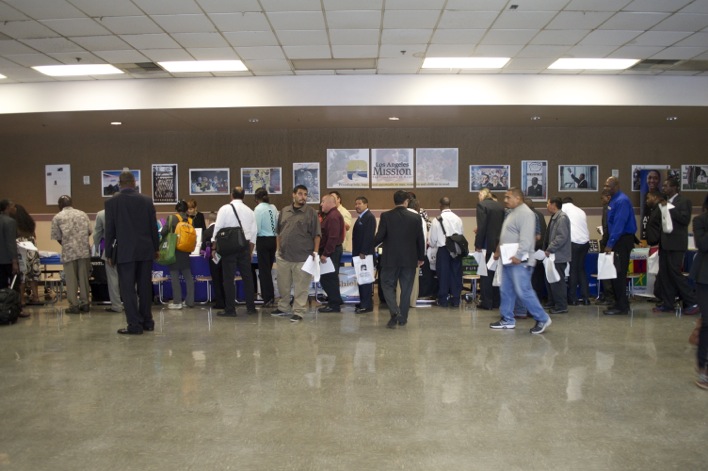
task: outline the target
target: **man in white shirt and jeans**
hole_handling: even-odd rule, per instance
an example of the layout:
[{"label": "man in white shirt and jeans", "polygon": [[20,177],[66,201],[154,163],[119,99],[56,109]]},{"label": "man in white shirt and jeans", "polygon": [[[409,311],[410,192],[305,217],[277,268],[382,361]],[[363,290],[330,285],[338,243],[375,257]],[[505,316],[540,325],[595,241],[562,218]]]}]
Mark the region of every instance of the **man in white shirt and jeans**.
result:
[{"label": "man in white shirt and jeans", "polygon": [[236,308],[234,276],[237,267],[243,282],[246,300],[247,314],[256,314],[255,302],[254,283],[251,267],[251,258],[257,235],[257,228],[253,210],[245,205],[243,199],[246,191],[241,187],[235,187],[232,191],[232,201],[220,208],[217,214],[214,230],[214,235],[218,234],[221,229],[241,226],[249,243],[249,249],[239,253],[223,256],[220,261],[222,265],[225,302],[225,310],[217,313],[218,316],[231,317],[236,317]]},{"label": "man in white shirt and jeans", "polygon": [[577,286],[580,286],[582,298],[582,304],[586,305],[590,305],[587,276],[585,270],[585,259],[589,249],[589,233],[586,214],[583,210],[575,206],[571,197],[565,197],[562,201],[562,210],[568,217],[570,221],[571,251],[571,255],[568,294],[568,304],[576,307],[579,303],[577,293]]},{"label": "man in white shirt and jeans", "polygon": [[453,257],[446,247],[446,237],[455,234],[463,234],[463,225],[461,219],[450,210],[450,199],[443,196],[440,200],[441,215],[432,221],[429,243],[431,247],[437,247],[436,262],[436,270],[439,284],[437,305],[441,307],[459,307],[461,298],[462,280],[462,259],[460,255]]}]

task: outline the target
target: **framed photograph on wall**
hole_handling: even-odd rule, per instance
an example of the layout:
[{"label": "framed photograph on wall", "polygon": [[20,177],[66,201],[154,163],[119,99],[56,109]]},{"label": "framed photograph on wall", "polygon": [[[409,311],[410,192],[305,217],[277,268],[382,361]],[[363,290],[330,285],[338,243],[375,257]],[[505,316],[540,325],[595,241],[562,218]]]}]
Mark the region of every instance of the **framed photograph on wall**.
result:
[{"label": "framed photograph on wall", "polygon": [[415,186],[418,188],[436,188],[440,187],[453,188],[458,188],[458,148],[419,148],[415,150]]},{"label": "framed photograph on wall", "polygon": [[469,165],[469,192],[479,191],[483,188],[487,188],[493,191],[505,191],[509,189],[510,171],[510,165]]},{"label": "framed photograph on wall", "polygon": [[599,165],[558,165],[558,191],[598,191],[598,175]]},{"label": "framed photograph on wall", "polygon": [[230,195],[230,168],[203,168],[201,169],[189,169],[190,190],[189,195],[196,195],[209,194],[214,195]]},{"label": "framed photograph on wall", "polygon": [[413,158],[414,154],[413,149],[372,149],[371,176],[371,188],[412,188],[414,184],[413,167]]},{"label": "framed photograph on wall", "polygon": [[300,185],[304,185],[308,190],[307,203],[319,204],[320,200],[320,164],[317,162],[310,162],[308,163],[293,163],[293,187]]},{"label": "framed photograph on wall", "polygon": [[521,183],[520,187],[526,196],[530,197],[534,201],[546,201],[548,192],[548,161],[524,160],[521,163]]},{"label": "framed photograph on wall", "polygon": [[178,164],[152,164],[152,195],[154,204],[175,204],[178,200]]},{"label": "framed photograph on wall", "polygon": [[682,165],[681,168],[680,179],[682,191],[704,191],[708,190],[708,164],[701,165]]},{"label": "framed photograph on wall", "polygon": [[[667,175],[666,171],[671,167],[668,165],[632,165],[632,191],[642,191],[642,187],[646,186],[645,190],[648,192],[656,190],[661,191],[662,184]],[[644,173],[645,179],[642,179],[642,170],[655,170],[651,172]]]},{"label": "framed photograph on wall", "polygon": [[327,149],[327,188],[369,188],[369,149]]},{"label": "framed photograph on wall", "polygon": [[[103,170],[101,173],[101,195],[104,197],[109,197],[120,190],[119,185],[119,178],[123,170]],[[135,178],[136,184],[136,190],[140,193],[141,183],[141,170],[130,170]]]},{"label": "framed photograph on wall", "polygon": [[257,168],[241,168],[241,182],[246,194],[254,194],[256,189],[263,187],[267,190],[269,194],[282,194],[282,167],[259,167]]}]

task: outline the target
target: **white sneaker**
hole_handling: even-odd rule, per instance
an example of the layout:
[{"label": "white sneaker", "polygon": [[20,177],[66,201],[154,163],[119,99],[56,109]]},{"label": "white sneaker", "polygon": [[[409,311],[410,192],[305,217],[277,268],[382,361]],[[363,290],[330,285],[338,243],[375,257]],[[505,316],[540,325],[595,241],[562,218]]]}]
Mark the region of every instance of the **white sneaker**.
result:
[{"label": "white sneaker", "polygon": [[184,308],[182,303],[174,303],[170,302],[167,307],[168,309],[177,310]]},{"label": "white sneaker", "polygon": [[490,328],[495,329],[501,329],[505,330],[510,329],[515,329],[515,323],[509,323],[504,320],[505,319],[500,319],[499,321],[489,324]]},{"label": "white sneaker", "polygon": [[544,322],[537,321],[534,327],[530,329],[530,333],[535,334],[540,334],[546,331],[548,327],[552,324],[552,320],[549,316],[548,321]]}]

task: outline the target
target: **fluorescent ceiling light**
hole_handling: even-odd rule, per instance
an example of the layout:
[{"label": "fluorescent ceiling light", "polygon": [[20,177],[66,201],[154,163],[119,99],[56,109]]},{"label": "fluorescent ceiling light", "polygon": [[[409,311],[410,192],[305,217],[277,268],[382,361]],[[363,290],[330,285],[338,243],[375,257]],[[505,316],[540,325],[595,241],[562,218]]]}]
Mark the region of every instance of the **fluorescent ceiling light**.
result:
[{"label": "fluorescent ceiling light", "polygon": [[425,59],[421,68],[428,69],[492,69],[501,68],[509,62],[510,58],[502,57],[431,57]]},{"label": "fluorescent ceiling light", "polygon": [[45,75],[58,77],[63,76],[90,76],[116,74],[123,74],[124,72],[109,64],[81,64],[79,65],[63,65],[37,66],[31,67],[35,70]]},{"label": "fluorescent ceiling light", "polygon": [[7,78],[7,77],[1,74],[0,75],[0,79],[4,79]]},{"label": "fluorescent ceiling light", "polygon": [[159,65],[168,72],[177,73],[204,72],[237,72],[248,71],[247,67],[239,60],[207,60],[205,61],[174,61],[158,62]]},{"label": "fluorescent ceiling light", "polygon": [[548,69],[579,70],[623,70],[631,67],[640,61],[637,59],[613,59],[591,58],[563,58],[558,60],[549,66]]}]

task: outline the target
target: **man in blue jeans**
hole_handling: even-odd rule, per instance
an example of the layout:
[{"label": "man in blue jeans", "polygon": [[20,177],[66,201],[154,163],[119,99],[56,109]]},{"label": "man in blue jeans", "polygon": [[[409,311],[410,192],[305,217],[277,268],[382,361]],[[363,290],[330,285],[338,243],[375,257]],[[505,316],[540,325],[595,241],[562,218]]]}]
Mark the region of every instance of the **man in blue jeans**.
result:
[{"label": "man in blue jeans", "polygon": [[496,260],[500,258],[501,248],[506,244],[519,244],[516,252],[507,260],[500,260],[502,281],[500,288],[501,302],[500,309],[502,318],[498,321],[490,324],[491,329],[504,329],[515,329],[514,307],[518,296],[530,315],[536,320],[536,325],[529,330],[533,334],[540,334],[546,331],[552,322],[550,317],[543,309],[531,285],[532,268],[527,265],[533,253],[535,242],[535,216],[529,207],[524,204],[523,199],[524,195],[519,188],[510,188],[506,193],[504,200],[506,208],[510,209],[503,223],[500,239],[500,246],[494,256]]}]

